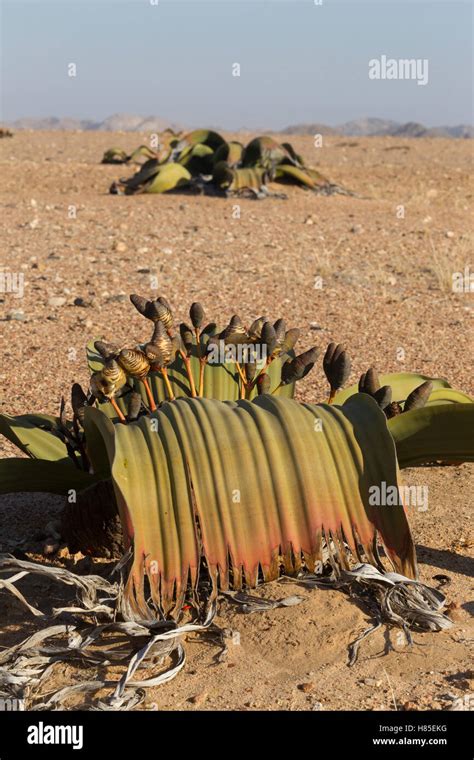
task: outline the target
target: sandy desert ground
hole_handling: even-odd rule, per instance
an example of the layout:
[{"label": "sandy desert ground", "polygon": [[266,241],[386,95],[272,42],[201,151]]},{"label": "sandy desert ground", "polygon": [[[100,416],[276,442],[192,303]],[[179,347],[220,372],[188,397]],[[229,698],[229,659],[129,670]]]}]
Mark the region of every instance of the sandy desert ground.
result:
[{"label": "sandy desert ground", "polygon": [[[198,299],[219,323],[236,313],[246,318],[264,313],[302,328],[301,346],[325,348],[330,339],[346,343],[353,360],[353,383],[372,363],[381,371],[411,370],[447,378],[455,386],[472,393],[472,294],[451,292],[451,275],[472,263],[472,143],[468,140],[327,137],[318,149],[309,137],[289,138],[309,163],[319,167],[328,178],[357,194],[325,197],[289,187],[287,200],[258,201],[181,196],[109,196],[111,180],[130,174],[129,167],[100,165],[103,150],[115,144],[130,151],[149,136],[136,134],[23,132],[0,142],[2,267],[25,274],[24,298],[0,292],[0,410],[14,414],[30,411],[54,412],[74,381],[87,382],[83,345],[93,335],[139,340],[143,334],[143,320],[128,303],[129,292],[150,293],[150,276],[158,276],[159,292],[171,301],[180,320],[186,317],[189,304]],[[437,586],[436,575],[444,575],[454,626],[445,633],[416,635],[414,648],[405,647],[395,631],[378,632],[363,645],[356,666],[347,668],[347,645],[368,626],[369,614],[340,591],[308,591],[295,584],[270,583],[258,593],[274,598],[297,592],[305,598],[300,606],[247,615],[223,600],[217,623],[240,632],[240,645],[230,646],[227,660],[217,662],[218,646],[196,638],[187,640],[188,666],[173,682],[148,693],[143,709],[332,710],[449,709],[457,698],[474,694],[472,662],[473,626],[472,467],[413,468],[404,472],[405,483],[429,486],[429,511],[409,514],[416,543],[422,581]],[[61,509],[61,498],[21,494],[0,497],[0,551],[20,550],[39,560],[38,532]],[[0,647],[18,641],[35,627],[16,601],[3,590],[0,594]],[[40,607],[57,604],[64,591],[35,578],[22,586]],[[322,369],[317,367],[299,387],[299,397],[313,401],[325,399],[326,389]],[[69,665],[57,665],[53,684],[75,683],[85,676]],[[15,449],[0,439],[0,457],[12,455]],[[63,305],[51,307],[49,299],[64,299]],[[316,277],[322,277],[323,288],[315,288]],[[394,649],[384,654],[390,640]]]}]

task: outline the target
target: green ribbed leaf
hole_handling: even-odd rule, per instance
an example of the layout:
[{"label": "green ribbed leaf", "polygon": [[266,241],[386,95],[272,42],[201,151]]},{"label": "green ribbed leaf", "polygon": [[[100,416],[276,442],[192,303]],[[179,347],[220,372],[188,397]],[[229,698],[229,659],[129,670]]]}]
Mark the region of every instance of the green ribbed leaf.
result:
[{"label": "green ribbed leaf", "polygon": [[105,151],[101,163],[104,164],[123,164],[128,162],[129,157],[126,151],[120,148],[114,147]]},{"label": "green ribbed leaf", "polygon": [[15,416],[0,414],[0,433],[31,458],[52,461],[60,461],[67,465],[75,466],[68,454],[66,446],[56,433],[57,427],[57,418],[47,415],[35,415],[31,414]]},{"label": "green ribbed leaf", "polygon": [[214,150],[207,145],[202,143],[199,143],[193,146],[189,146],[183,150],[178,159],[179,164],[183,166],[194,176],[195,176],[201,173],[206,174],[212,173]]},{"label": "green ribbed leaf", "polygon": [[474,460],[474,405],[467,403],[449,403],[440,405],[436,403],[394,417],[388,421],[388,427],[395,442],[400,467],[414,466],[438,461],[458,463]]},{"label": "green ribbed leaf", "polygon": [[[94,476],[104,479],[110,478],[110,466],[109,451],[108,447],[114,436],[114,425],[111,419],[112,415],[104,414],[100,431],[95,424],[90,424],[91,414],[93,419],[98,410],[93,407],[86,407],[84,417],[84,429],[87,442],[87,452],[88,456]],[[102,406],[112,409],[112,405],[107,403]]]},{"label": "green ribbed leaf", "polygon": [[241,160],[244,147],[239,141],[230,141],[220,146],[214,153],[213,160],[214,165],[222,161],[227,164],[232,168],[237,166]]},{"label": "green ribbed leaf", "polygon": [[262,167],[246,168],[231,168],[225,161],[220,161],[214,166],[213,179],[214,183],[221,188],[233,192],[249,189],[259,190],[265,183],[266,170]]},{"label": "green ribbed leaf", "polygon": [[[174,614],[181,608],[188,581],[195,587],[202,556],[205,560],[215,589],[257,584],[259,567],[267,581],[277,577],[283,565],[287,574],[296,572],[304,561],[310,570],[321,557],[321,537],[332,538],[341,564],[346,562],[343,540],[347,541],[355,557],[377,563],[373,551],[375,536],[379,534],[396,569],[412,577],[416,571],[414,548],[403,507],[370,506],[369,488],[384,481],[389,486],[398,484],[398,471],[393,440],[387,429],[385,417],[371,398],[363,395],[349,401],[342,407],[303,404],[266,395],[254,401],[222,402],[205,399],[182,399],[163,405],[158,412],[127,425],[114,425],[113,441],[108,431],[108,453],[112,463],[112,474],[125,531],[134,545],[134,561],[125,592],[132,616],[152,617],[143,593],[146,574],[154,605]],[[110,423],[98,410],[88,410],[89,422],[101,430]]]},{"label": "green ribbed leaf", "polygon": [[129,162],[137,162],[137,159],[141,158],[145,158],[146,160],[155,159],[159,159],[157,152],[151,149],[146,145],[141,145],[133,151],[129,158]]},{"label": "green ribbed leaf", "polygon": [[215,150],[225,143],[225,139],[218,133],[214,131],[205,129],[197,129],[185,135],[180,139],[177,148],[182,151],[188,146],[193,146],[199,144],[203,144]]},{"label": "green ribbed leaf", "polygon": [[[403,402],[412,391],[424,382],[428,380],[432,381],[433,385],[433,391],[445,388],[450,388],[449,382],[442,378],[432,378],[421,374],[405,372],[407,373],[396,373],[381,375],[379,376],[380,386],[389,385],[392,387],[392,397],[394,401]],[[335,395],[334,403],[342,404],[351,396],[358,393],[358,385],[354,385],[350,387],[339,391]]]},{"label": "green ribbed leaf", "polygon": [[268,167],[273,164],[277,164],[286,159],[291,159],[291,156],[285,148],[271,137],[265,135],[251,140],[245,148],[242,157],[242,167],[247,168],[262,166]]},{"label": "green ribbed leaf", "polygon": [[65,495],[71,490],[81,491],[96,482],[97,478],[90,474],[62,463],[42,460],[15,458],[0,459],[0,493],[29,492],[44,492]]},{"label": "green ribbed leaf", "polygon": [[428,401],[428,405],[448,404],[457,403],[473,403],[474,401],[469,395],[461,391],[451,388],[440,388],[433,391],[430,396]]},{"label": "green ribbed leaf", "polygon": [[144,163],[136,173],[126,180],[121,180],[121,183],[126,187],[126,192],[130,192],[132,193],[136,191],[147,182],[151,181],[153,177],[157,175],[160,170],[160,164],[159,160],[155,158],[156,159],[150,159]]},{"label": "green ribbed leaf", "polygon": [[158,171],[155,176],[145,187],[144,193],[165,193],[180,187],[188,185],[191,179],[191,173],[184,167],[177,163],[167,163],[160,166]]},{"label": "green ribbed leaf", "polygon": [[303,169],[293,165],[287,164],[281,164],[276,168],[275,175],[275,180],[288,180],[293,181],[294,184],[299,184],[314,189],[318,184],[314,178],[310,175],[306,169]]}]

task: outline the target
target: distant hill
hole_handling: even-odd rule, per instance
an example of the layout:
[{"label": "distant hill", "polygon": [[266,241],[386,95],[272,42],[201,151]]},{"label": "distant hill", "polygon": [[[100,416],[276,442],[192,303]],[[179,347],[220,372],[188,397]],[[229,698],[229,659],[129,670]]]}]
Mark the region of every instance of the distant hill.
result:
[{"label": "distant hill", "polygon": [[[279,132],[292,135],[318,134],[331,135],[360,136],[435,137],[474,138],[474,127],[467,125],[445,126],[429,128],[415,122],[399,123],[395,121],[376,118],[364,118],[347,122],[337,126],[330,126],[319,123],[307,123],[291,125]],[[136,132],[160,132],[167,128],[178,130],[183,126],[155,115],[146,117],[133,114],[117,113],[100,122],[67,118],[52,117],[39,119],[29,118],[21,118],[7,125],[15,130],[62,130]],[[262,132],[266,129],[242,129],[234,131]]]},{"label": "distant hill", "polygon": [[468,125],[444,126],[429,128],[415,122],[399,123],[392,120],[387,120],[376,118],[365,118],[344,123],[335,127],[331,127],[320,124],[300,124],[288,126],[281,133],[298,135],[311,134],[358,136],[385,136],[410,137],[439,137],[470,138],[474,137],[474,128]]},{"label": "distant hill", "polygon": [[154,116],[143,117],[132,114],[120,113],[111,116],[100,122],[95,121],[53,117],[40,119],[28,118],[22,118],[10,123],[11,127],[16,130],[26,129],[31,130],[73,130],[88,131],[92,130],[103,131],[146,132],[160,132],[167,128],[179,129],[180,125],[165,119]]},{"label": "distant hill", "polygon": [[97,129],[97,123],[87,120],[81,120],[69,118],[62,118],[50,117],[41,119],[27,118],[22,118],[10,123],[10,126],[17,130],[23,129],[28,130],[82,130]]},{"label": "distant hill", "polygon": [[347,122],[335,128],[339,134],[350,136],[378,136],[392,134],[394,129],[400,126],[397,122],[378,118],[366,118]]},{"label": "distant hill", "polygon": [[313,123],[309,124],[300,124],[285,128],[286,129],[281,130],[281,133],[296,135],[305,135],[309,134],[314,135],[318,134],[331,135],[335,135],[342,134],[337,128],[319,123]]}]

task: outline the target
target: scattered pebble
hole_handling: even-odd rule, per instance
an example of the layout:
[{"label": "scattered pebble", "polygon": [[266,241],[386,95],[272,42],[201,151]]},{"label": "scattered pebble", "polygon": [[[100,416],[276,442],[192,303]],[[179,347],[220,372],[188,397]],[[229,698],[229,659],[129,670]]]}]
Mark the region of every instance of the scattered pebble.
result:
[{"label": "scattered pebble", "polygon": [[127,250],[127,246],[124,242],[120,241],[119,242],[115,242],[113,246],[113,250],[114,250],[120,253],[120,252],[124,252]]},{"label": "scattered pebble", "polygon": [[305,682],[298,685],[298,689],[303,692],[306,693],[310,693],[314,690],[315,686],[313,682]]},{"label": "scattered pebble", "polygon": [[48,305],[55,308],[64,306],[66,303],[66,298],[62,297],[50,297],[48,300]]},{"label": "scattered pebble", "polygon": [[364,229],[362,225],[360,224],[354,224],[350,229],[351,232],[355,234],[359,234],[363,233]]},{"label": "scattered pebble", "polygon": [[461,621],[463,617],[462,611],[459,605],[455,602],[451,602],[446,609],[446,615],[452,620],[456,622]]},{"label": "scattered pebble", "polygon": [[206,701],[208,697],[208,693],[206,692],[201,692],[197,694],[190,697],[188,701],[193,704],[194,704],[198,706],[202,704]]},{"label": "scattered pebble", "polygon": [[22,310],[14,310],[7,313],[6,318],[7,321],[22,321],[22,322],[27,320],[27,318],[25,314]]}]

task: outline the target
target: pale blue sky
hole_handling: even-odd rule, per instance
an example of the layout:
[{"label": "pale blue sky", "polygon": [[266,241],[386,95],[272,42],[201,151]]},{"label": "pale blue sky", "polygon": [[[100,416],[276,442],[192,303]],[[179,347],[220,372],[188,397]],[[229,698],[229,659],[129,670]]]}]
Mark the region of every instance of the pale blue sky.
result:
[{"label": "pale blue sky", "polygon": [[[320,7],[310,0],[160,0],[156,6],[145,0],[2,0],[2,118],[58,116],[100,120],[116,112],[154,114],[190,125],[239,126],[281,128],[288,124],[313,121],[334,124],[354,118],[373,116],[434,125],[472,122],[472,6],[469,2],[375,0],[371,2],[324,0]],[[376,81],[368,79],[368,61],[383,54],[395,58],[428,58],[430,83],[423,87],[412,81]],[[67,64],[77,64],[77,78],[67,77]],[[232,63],[241,65],[241,78],[232,77]]]}]

